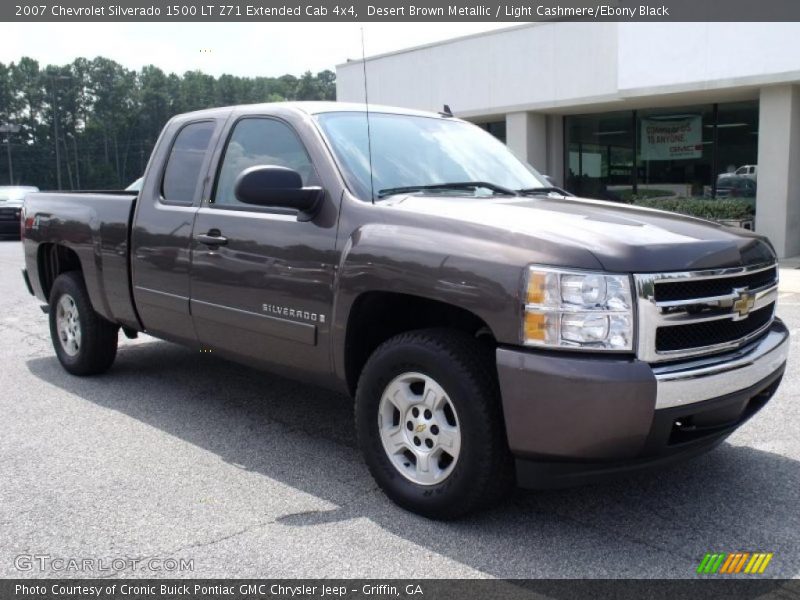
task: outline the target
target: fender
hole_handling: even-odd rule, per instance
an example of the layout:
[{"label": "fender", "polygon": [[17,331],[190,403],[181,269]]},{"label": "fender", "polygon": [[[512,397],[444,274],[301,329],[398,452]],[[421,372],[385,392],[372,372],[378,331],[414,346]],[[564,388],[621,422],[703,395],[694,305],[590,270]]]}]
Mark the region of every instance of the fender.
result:
[{"label": "fender", "polygon": [[[504,244],[413,226],[373,223],[357,228],[347,240],[343,248],[335,282],[333,318],[333,346],[334,368],[337,375],[343,378],[345,371],[345,339],[351,310],[359,295],[368,292],[391,292],[412,295],[449,304],[473,313],[486,323],[499,343],[518,344],[522,310],[519,297],[523,271],[518,265],[526,263],[530,253]],[[520,318],[508,318],[519,314]]]},{"label": "fender", "polygon": [[[28,262],[37,266],[37,272],[31,274],[32,284],[40,300],[48,302],[38,268],[38,256],[40,244],[55,244],[71,250],[78,257],[87,291],[94,310],[107,319],[138,329],[139,325],[130,301],[128,281],[128,227],[133,204],[133,198],[113,195],[87,194],[76,195],[75,201],[64,202],[62,198],[52,198],[46,193],[32,195],[26,202],[26,213],[31,224],[26,233],[25,245],[27,253],[37,253],[37,260]],[[102,207],[103,217],[97,209]]]}]

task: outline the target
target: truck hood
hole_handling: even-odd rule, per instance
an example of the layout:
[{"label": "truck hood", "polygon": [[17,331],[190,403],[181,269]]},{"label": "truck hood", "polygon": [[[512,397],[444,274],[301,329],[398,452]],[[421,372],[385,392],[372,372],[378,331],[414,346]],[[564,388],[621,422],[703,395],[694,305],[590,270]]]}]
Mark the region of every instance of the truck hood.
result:
[{"label": "truck hood", "polygon": [[[706,220],[622,204],[587,199],[554,197],[497,197],[481,198],[431,194],[396,197],[386,202],[400,211],[410,211],[436,220],[442,219],[451,222],[432,225],[448,227],[447,231],[462,231],[468,235],[478,235],[487,240],[533,249],[538,253],[569,249],[572,255],[581,249],[591,254],[603,269],[615,272],[653,272],[695,270],[740,266],[775,261],[775,253],[766,238],[745,230],[727,227]],[[551,264],[561,264],[557,259]]]}]

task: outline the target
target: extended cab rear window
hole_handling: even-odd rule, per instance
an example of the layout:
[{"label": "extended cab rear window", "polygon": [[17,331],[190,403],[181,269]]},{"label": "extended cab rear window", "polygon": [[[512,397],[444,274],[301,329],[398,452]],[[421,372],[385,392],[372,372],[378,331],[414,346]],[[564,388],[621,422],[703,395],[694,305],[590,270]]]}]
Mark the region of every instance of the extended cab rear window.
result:
[{"label": "extended cab rear window", "polygon": [[162,184],[162,198],[169,203],[191,204],[194,200],[196,191],[200,181],[201,169],[204,162],[215,126],[214,121],[202,121],[188,124],[179,131],[173,144],[165,169]]}]

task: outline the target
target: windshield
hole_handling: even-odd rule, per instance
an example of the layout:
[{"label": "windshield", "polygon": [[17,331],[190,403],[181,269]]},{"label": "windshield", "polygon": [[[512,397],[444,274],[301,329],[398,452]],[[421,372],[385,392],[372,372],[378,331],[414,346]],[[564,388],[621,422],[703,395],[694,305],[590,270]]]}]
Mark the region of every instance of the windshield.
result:
[{"label": "windshield", "polygon": [[28,193],[37,192],[39,188],[28,186],[0,186],[0,202],[9,201],[22,201]]},{"label": "windshield", "polygon": [[[372,189],[377,197],[379,191],[460,182],[483,182],[514,190],[546,187],[550,184],[532,168],[518,159],[505,145],[488,133],[472,124],[452,119],[382,113],[369,113],[373,177]],[[363,199],[370,200],[370,170],[366,112],[335,112],[318,115],[317,119],[327,138],[353,192]],[[477,188],[470,193],[479,194]]]}]

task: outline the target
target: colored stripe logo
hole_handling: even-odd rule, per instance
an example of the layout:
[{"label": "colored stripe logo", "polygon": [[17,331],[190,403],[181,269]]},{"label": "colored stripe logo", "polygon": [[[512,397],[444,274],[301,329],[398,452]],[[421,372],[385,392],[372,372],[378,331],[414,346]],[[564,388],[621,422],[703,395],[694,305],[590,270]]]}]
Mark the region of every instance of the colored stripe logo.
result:
[{"label": "colored stripe logo", "polygon": [[774,553],[760,553],[738,552],[736,553],[706,553],[696,570],[697,574],[763,574],[773,557]]}]

